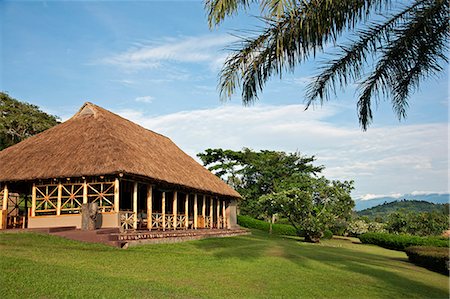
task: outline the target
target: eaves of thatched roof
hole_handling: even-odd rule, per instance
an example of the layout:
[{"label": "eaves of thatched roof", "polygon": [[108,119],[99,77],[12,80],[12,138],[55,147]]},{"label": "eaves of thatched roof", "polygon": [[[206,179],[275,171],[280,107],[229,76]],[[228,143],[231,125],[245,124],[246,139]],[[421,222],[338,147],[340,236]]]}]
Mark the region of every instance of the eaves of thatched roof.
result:
[{"label": "eaves of thatched roof", "polygon": [[203,192],[240,198],[238,193],[180,149],[167,137],[146,129],[113,113],[91,103],[85,103],[78,113],[65,122],[23,141],[0,152],[0,182],[27,181],[43,179],[107,175],[121,173],[141,177],[171,185],[175,185]]}]

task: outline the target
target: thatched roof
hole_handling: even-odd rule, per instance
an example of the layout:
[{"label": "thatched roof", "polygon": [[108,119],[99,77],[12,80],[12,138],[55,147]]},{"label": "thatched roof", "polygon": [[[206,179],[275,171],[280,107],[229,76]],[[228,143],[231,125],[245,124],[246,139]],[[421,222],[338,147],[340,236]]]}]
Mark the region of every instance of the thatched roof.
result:
[{"label": "thatched roof", "polygon": [[241,197],[238,193],[198,163],[174,144],[169,138],[144,128],[113,113],[90,103],[85,103],[77,114],[65,122],[23,141],[0,152],[0,182],[17,181],[27,181],[41,179],[107,175],[120,173],[142,177],[158,182],[175,185],[204,192],[235,197]]}]

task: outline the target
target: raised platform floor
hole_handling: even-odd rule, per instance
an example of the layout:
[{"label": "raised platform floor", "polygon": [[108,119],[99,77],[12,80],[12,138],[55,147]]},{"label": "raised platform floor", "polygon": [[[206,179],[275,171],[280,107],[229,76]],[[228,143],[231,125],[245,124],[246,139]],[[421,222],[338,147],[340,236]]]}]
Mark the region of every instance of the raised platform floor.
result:
[{"label": "raised platform floor", "polygon": [[121,232],[117,229],[113,228],[100,229],[92,231],[83,231],[74,227],[56,227],[54,228],[24,229],[9,229],[5,231],[15,232],[23,232],[28,231],[32,232],[45,233],[83,242],[98,243],[102,243],[111,246],[123,248],[144,244],[171,243],[217,237],[229,237],[250,234],[250,231],[242,228],[234,229],[200,229],[156,231],[140,230],[132,230]]}]

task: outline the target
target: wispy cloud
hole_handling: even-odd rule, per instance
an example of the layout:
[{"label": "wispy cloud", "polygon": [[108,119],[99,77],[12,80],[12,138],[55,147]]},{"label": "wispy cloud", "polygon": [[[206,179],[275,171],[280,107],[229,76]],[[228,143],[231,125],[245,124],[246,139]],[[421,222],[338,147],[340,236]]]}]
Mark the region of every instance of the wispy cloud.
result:
[{"label": "wispy cloud", "polygon": [[365,194],[396,194],[410,193],[414,190],[446,190],[448,177],[447,136],[448,128],[446,123],[439,123],[415,125],[402,125],[377,128],[372,128],[363,133],[358,127],[341,127],[331,124],[327,119],[339,112],[340,106],[328,106],[322,109],[304,111],[304,105],[295,105],[277,106],[263,105],[248,107],[229,105],[211,109],[186,111],[155,117],[151,117],[139,111],[119,111],[120,114],[150,129],[168,136],[193,157],[198,153],[208,148],[220,147],[238,150],[244,147],[289,151],[299,150],[305,155],[316,155],[318,159],[317,163],[327,167],[324,173],[327,177],[337,179],[355,179],[357,189],[354,196],[361,196]]},{"label": "wispy cloud", "polygon": [[137,44],[132,48],[124,52],[102,59],[101,62],[107,64],[114,65],[128,69],[158,68],[165,62],[202,63],[207,63],[212,69],[216,69],[224,59],[223,48],[237,39],[229,35],[207,35],[196,37],[178,37],[180,38],[167,37],[160,41],[156,42],[150,42],[146,44]]},{"label": "wispy cloud", "polygon": [[148,103],[152,103],[154,99],[154,97],[150,96],[143,96],[135,98],[136,103],[137,102]]}]

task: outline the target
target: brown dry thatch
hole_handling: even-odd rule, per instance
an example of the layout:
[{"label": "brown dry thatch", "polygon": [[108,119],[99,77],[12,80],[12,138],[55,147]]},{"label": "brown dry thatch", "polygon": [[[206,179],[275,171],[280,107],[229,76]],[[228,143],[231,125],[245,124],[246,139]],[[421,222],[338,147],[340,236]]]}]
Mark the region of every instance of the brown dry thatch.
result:
[{"label": "brown dry thatch", "polygon": [[238,193],[202,166],[176,146],[169,138],[146,129],[111,112],[90,103],[85,103],[77,114],[65,122],[23,141],[0,152],[0,182],[23,181],[43,179],[105,175],[122,173],[130,175],[145,177],[155,181],[179,186],[204,192],[235,197],[241,197]]}]

